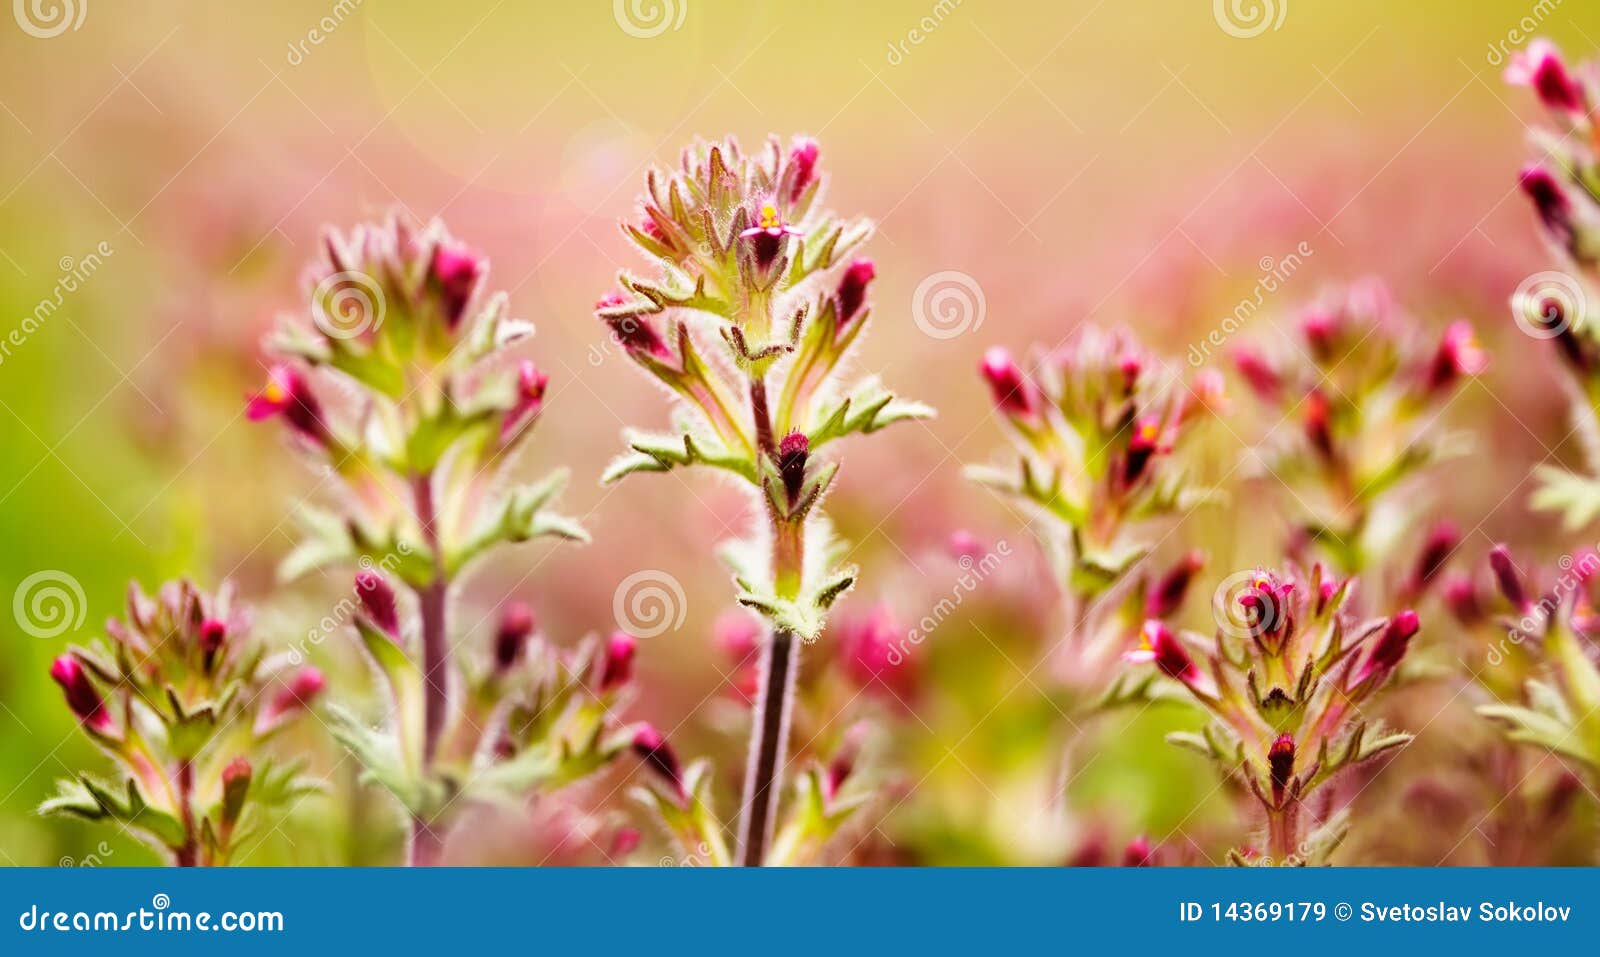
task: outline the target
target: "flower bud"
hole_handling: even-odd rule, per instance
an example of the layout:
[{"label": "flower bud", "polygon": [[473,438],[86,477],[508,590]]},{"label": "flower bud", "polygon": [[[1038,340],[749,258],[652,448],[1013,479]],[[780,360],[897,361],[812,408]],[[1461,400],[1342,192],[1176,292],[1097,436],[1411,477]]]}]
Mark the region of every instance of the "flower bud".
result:
[{"label": "flower bud", "polygon": [[1304,433],[1307,440],[1320,457],[1326,461],[1331,461],[1335,457],[1331,418],[1331,406],[1326,396],[1319,388],[1306,395],[1305,404]]},{"label": "flower bud", "polygon": [[916,694],[919,682],[900,628],[889,606],[881,603],[864,618],[845,622],[840,627],[840,651],[845,671],[854,683],[865,691],[902,704],[908,703]]},{"label": "flower bud", "polygon": [[979,369],[990,387],[996,404],[1000,411],[1010,417],[1033,422],[1037,420],[1038,413],[1036,396],[1032,385],[1026,379],[1020,367],[1005,348],[997,346],[986,351]]},{"label": "flower bud", "polygon": [[1154,862],[1154,852],[1147,836],[1141,835],[1129,842],[1124,851],[1122,863],[1123,867],[1138,867],[1151,866]]},{"label": "flower bud", "polygon": [[292,366],[280,364],[270,369],[267,382],[261,391],[250,398],[245,412],[251,421],[259,421],[281,414],[296,433],[320,446],[330,445],[331,436],[323,417],[320,405],[304,377]]},{"label": "flower bud", "polygon": [[1270,747],[1268,753],[1268,762],[1274,802],[1281,805],[1284,792],[1287,788],[1292,777],[1296,754],[1296,746],[1293,736],[1285,732],[1278,736]]},{"label": "flower bud", "polygon": [[1146,619],[1163,619],[1175,613],[1181,605],[1194,577],[1204,566],[1204,553],[1197,551],[1191,551],[1181,558],[1156,582],[1146,595],[1145,614]]},{"label": "flower bud", "polygon": [[1460,542],[1460,532],[1453,523],[1445,519],[1434,526],[1419,554],[1406,591],[1411,594],[1420,594],[1437,576]]},{"label": "flower bud", "polygon": [[355,591],[365,614],[376,627],[393,639],[400,638],[400,626],[395,593],[383,575],[370,569],[365,569],[357,573],[355,580]]},{"label": "flower bud", "polygon": [[1262,401],[1273,401],[1277,399],[1281,383],[1281,377],[1260,352],[1250,347],[1240,346],[1231,352],[1236,367],[1251,389]]},{"label": "flower bud", "polygon": [[1484,371],[1488,363],[1487,354],[1478,343],[1471,325],[1463,319],[1450,323],[1427,371],[1426,389],[1431,392],[1437,392],[1456,384],[1461,378],[1478,375]]},{"label": "flower bud", "polygon": [[865,722],[858,722],[850,727],[846,732],[839,747],[827,764],[823,776],[822,785],[824,796],[830,802],[836,798],[840,790],[853,771],[860,756],[864,741],[869,729]]},{"label": "flower bud", "polygon": [[1407,609],[1391,618],[1373,645],[1364,662],[1355,674],[1354,685],[1359,685],[1370,680],[1375,684],[1383,681],[1398,665],[1408,649],[1409,640],[1419,631],[1419,619],[1414,611]]},{"label": "flower bud", "polygon": [[427,281],[429,290],[437,299],[448,330],[454,332],[464,315],[481,280],[487,271],[487,261],[463,246],[442,241],[434,250]]},{"label": "flower bud", "polygon": [[1574,120],[1586,112],[1584,89],[1580,81],[1572,74],[1555,45],[1546,39],[1538,38],[1530,42],[1526,49],[1512,54],[1503,76],[1509,84],[1530,86],[1545,106],[1555,112],[1573,115]]},{"label": "flower bud", "polygon": [[1134,423],[1128,444],[1123,477],[1126,484],[1131,485],[1144,475],[1153,456],[1163,450],[1160,443],[1161,431],[1161,422],[1156,416],[1142,416]]},{"label": "flower bud", "polygon": [[224,769],[221,776],[222,787],[221,824],[224,834],[228,833],[237,822],[242,812],[253,776],[253,770],[249,761],[243,756],[234,758]]},{"label": "flower bud", "polygon": [[837,287],[836,298],[838,317],[838,326],[841,331],[855,318],[865,301],[868,284],[875,278],[875,265],[870,259],[855,259],[844,272]]},{"label": "flower bud", "polygon": [[536,618],[532,609],[527,603],[514,600],[506,604],[502,611],[494,642],[493,653],[496,670],[501,673],[507,671],[519,663],[524,655],[528,639],[536,629]]},{"label": "flower bud", "polygon": [[1525,613],[1531,606],[1521,573],[1516,569],[1508,549],[1502,544],[1497,544],[1491,550],[1489,557],[1490,566],[1502,594],[1518,614]]},{"label": "flower bud", "polygon": [[818,144],[810,138],[797,138],[790,152],[788,160],[789,169],[792,171],[788,201],[792,203],[799,199],[803,192],[816,178],[816,166],[819,154]]},{"label": "flower bud", "polygon": [[548,381],[548,375],[539,370],[531,360],[524,360],[518,364],[516,394],[512,407],[505,414],[501,424],[500,437],[502,444],[510,440],[541,412]]},{"label": "flower bud", "polygon": [[660,731],[648,722],[638,727],[631,744],[633,752],[671,786],[673,791],[680,799],[687,798],[680,765],[677,756]]},{"label": "flower bud", "polygon": [[631,353],[653,356],[658,359],[667,359],[671,357],[671,352],[662,336],[645,315],[631,314],[614,316],[605,314],[607,311],[628,305],[628,299],[619,293],[611,293],[596,302],[594,308],[609,326],[616,341]]},{"label": "flower bud", "polygon": [[109,732],[112,727],[112,715],[90,680],[86,671],[77,657],[70,653],[59,656],[51,663],[50,676],[61,686],[70,709],[87,728],[103,733]]},{"label": "flower bud", "polygon": [[757,695],[760,677],[759,649],[763,631],[760,621],[746,611],[729,611],[719,616],[714,623],[712,631],[715,644],[734,667],[730,681],[734,691],[747,703],[753,703]]},{"label": "flower bud", "polygon": [[227,633],[227,624],[217,618],[207,618],[200,624],[197,640],[205,669],[209,670],[226,641]]},{"label": "flower bud", "polygon": [[1464,625],[1472,625],[1482,620],[1484,614],[1473,579],[1467,575],[1459,575],[1448,580],[1443,587],[1443,597],[1446,605],[1459,622]]},{"label": "flower bud", "polygon": [[1311,354],[1319,363],[1326,363],[1333,357],[1335,342],[1339,330],[1340,316],[1324,306],[1314,306],[1307,309],[1301,317],[1301,331]]},{"label": "flower bud", "polygon": [[295,672],[271,698],[258,714],[255,726],[255,734],[259,736],[275,730],[307,708],[326,685],[326,678],[316,667],[306,666]]},{"label": "flower bud", "polygon": [[613,691],[625,684],[632,678],[633,662],[638,642],[634,637],[623,631],[617,631],[612,634],[607,643],[605,656],[602,660],[599,681],[599,689],[601,693]]},{"label": "flower bud", "polygon": [[780,443],[778,451],[778,468],[785,490],[789,506],[793,508],[797,503],[804,484],[809,445],[808,437],[803,432],[795,431],[785,436]]},{"label": "flower bud", "polygon": [[1572,205],[1565,188],[1547,168],[1534,164],[1526,167],[1521,171],[1519,182],[1522,189],[1532,202],[1545,229],[1564,247],[1570,247],[1573,243],[1576,231],[1574,223]]},{"label": "flower bud", "polygon": [[1124,660],[1135,663],[1153,663],[1166,675],[1201,693],[1210,694],[1209,682],[1201,672],[1179,638],[1162,622],[1153,619],[1146,622],[1141,630],[1141,643],[1139,648],[1124,654]]},{"label": "flower bud", "polygon": [[623,826],[617,829],[611,840],[608,856],[613,859],[624,858],[638,848],[642,839],[642,833],[636,828]]}]

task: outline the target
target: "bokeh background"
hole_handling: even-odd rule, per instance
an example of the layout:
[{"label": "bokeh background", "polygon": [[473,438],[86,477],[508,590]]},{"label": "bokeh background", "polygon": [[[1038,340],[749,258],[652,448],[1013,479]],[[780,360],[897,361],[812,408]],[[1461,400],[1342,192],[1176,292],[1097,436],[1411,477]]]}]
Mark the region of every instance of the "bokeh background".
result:
[{"label": "bokeh background", "polygon": [[[643,710],[736,775],[741,747],[713,706],[726,679],[709,634],[732,592],[711,548],[740,525],[745,499],[721,484],[663,476],[598,487],[623,425],[663,422],[659,395],[613,354],[589,307],[631,257],[614,224],[630,214],[645,171],[697,136],[815,135],[822,145],[831,206],[877,219],[875,325],[859,359],[894,387],[938,406],[938,420],[894,429],[850,452],[831,506],[867,582],[845,615],[883,599],[908,616],[952,586],[944,542],[960,529],[1017,555],[981,600],[932,642],[930,671],[954,675],[915,716],[895,719],[907,772],[896,811],[877,827],[886,859],[981,863],[1029,860],[1051,801],[1066,800],[1084,816],[1067,845],[1150,834],[1177,848],[1233,820],[1210,770],[1159,741],[1184,716],[1155,713],[1102,729],[1061,799],[1061,768],[1011,776],[1057,730],[1046,651],[1063,628],[1051,579],[1020,517],[960,474],[1000,446],[976,363],[985,346],[1058,342],[1082,322],[1127,323],[1177,361],[1301,244],[1312,252],[1240,335],[1261,335],[1326,282],[1377,272],[1431,328],[1460,315],[1474,320],[1495,364],[1456,407],[1484,445],[1442,488],[1475,556],[1502,537],[1550,553],[1556,530],[1525,509],[1533,464],[1569,458],[1563,409],[1545,349],[1516,331],[1505,304],[1516,283],[1548,262],[1514,182],[1536,107],[1499,79],[1505,53],[1538,32],[1582,56],[1600,49],[1600,12],[1587,2],[1274,2],[1266,27],[1198,0],[1033,3],[660,0],[656,4],[285,0],[274,4],[56,2],[72,22],[0,23],[0,330],[11,335],[0,371],[0,831],[0,864],[154,860],[121,835],[34,816],[57,776],[96,760],[45,674],[51,657],[118,611],[126,583],[192,574],[209,586],[230,576],[261,606],[260,629],[275,644],[302,636],[341,581],[274,586],[274,565],[294,543],[293,506],[316,484],[273,430],[244,422],[241,397],[263,377],[262,337],[277,312],[295,307],[320,231],[396,209],[437,218],[493,258],[492,281],[539,330],[534,352],[553,384],[530,465],[569,464],[577,477],[565,503],[595,536],[587,548],[526,548],[477,576],[462,602],[488,610],[511,592],[528,598],[561,641],[613,627],[616,585],[641,568],[663,572],[682,587],[681,622],[642,648]],[[393,847],[383,807],[313,729],[297,743],[330,778],[330,796],[309,803],[252,854],[251,863],[388,861]],[[1279,517],[1265,497],[1249,496],[1185,521],[1164,550],[1206,546],[1225,572],[1281,538]],[[25,579],[47,569],[80,584],[82,625],[42,638],[15,626],[9,603]],[[969,276],[983,307],[930,335],[912,316],[918,285],[945,270]],[[1479,862],[1490,852],[1462,842],[1372,849],[1377,862]],[[315,652],[332,673],[362,680],[352,650],[332,640]],[[62,284],[105,244],[87,279]]]}]

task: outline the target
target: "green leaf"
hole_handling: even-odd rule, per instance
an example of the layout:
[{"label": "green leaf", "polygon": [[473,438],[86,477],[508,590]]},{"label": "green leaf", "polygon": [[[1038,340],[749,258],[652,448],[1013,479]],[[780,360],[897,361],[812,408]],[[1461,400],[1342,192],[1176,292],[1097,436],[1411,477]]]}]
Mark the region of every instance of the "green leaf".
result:
[{"label": "green leaf", "polygon": [[1564,528],[1569,532],[1575,532],[1591,524],[1600,514],[1600,479],[1574,473],[1551,465],[1540,465],[1535,471],[1539,486],[1530,498],[1530,505],[1537,510],[1556,512],[1562,515]]}]

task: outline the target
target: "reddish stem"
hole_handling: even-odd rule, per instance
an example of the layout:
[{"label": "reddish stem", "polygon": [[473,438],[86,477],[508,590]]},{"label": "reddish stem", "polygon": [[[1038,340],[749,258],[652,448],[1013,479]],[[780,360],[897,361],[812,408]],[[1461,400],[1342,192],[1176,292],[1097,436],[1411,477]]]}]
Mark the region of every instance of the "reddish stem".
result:
[{"label": "reddish stem", "polygon": [[[449,698],[447,610],[449,585],[440,544],[431,472],[413,477],[413,493],[417,518],[426,544],[432,555],[434,578],[428,585],[417,590],[422,622],[424,693],[424,722],[423,767],[425,775],[432,767],[446,720]],[[442,835],[435,832],[433,823],[417,816],[413,820],[410,862],[413,866],[431,866],[437,864],[442,852]]]}]

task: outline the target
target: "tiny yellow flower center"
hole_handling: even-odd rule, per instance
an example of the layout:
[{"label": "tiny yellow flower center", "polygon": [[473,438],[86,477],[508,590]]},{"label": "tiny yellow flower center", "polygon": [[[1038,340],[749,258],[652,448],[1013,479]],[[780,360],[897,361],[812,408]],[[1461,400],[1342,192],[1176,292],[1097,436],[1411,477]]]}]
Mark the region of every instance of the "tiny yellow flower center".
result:
[{"label": "tiny yellow flower center", "polygon": [[285,401],[288,393],[276,377],[268,380],[263,391],[263,396],[270,402],[276,404]]},{"label": "tiny yellow flower center", "polygon": [[759,226],[764,229],[777,229],[782,227],[782,221],[775,206],[769,203],[761,206]]}]

